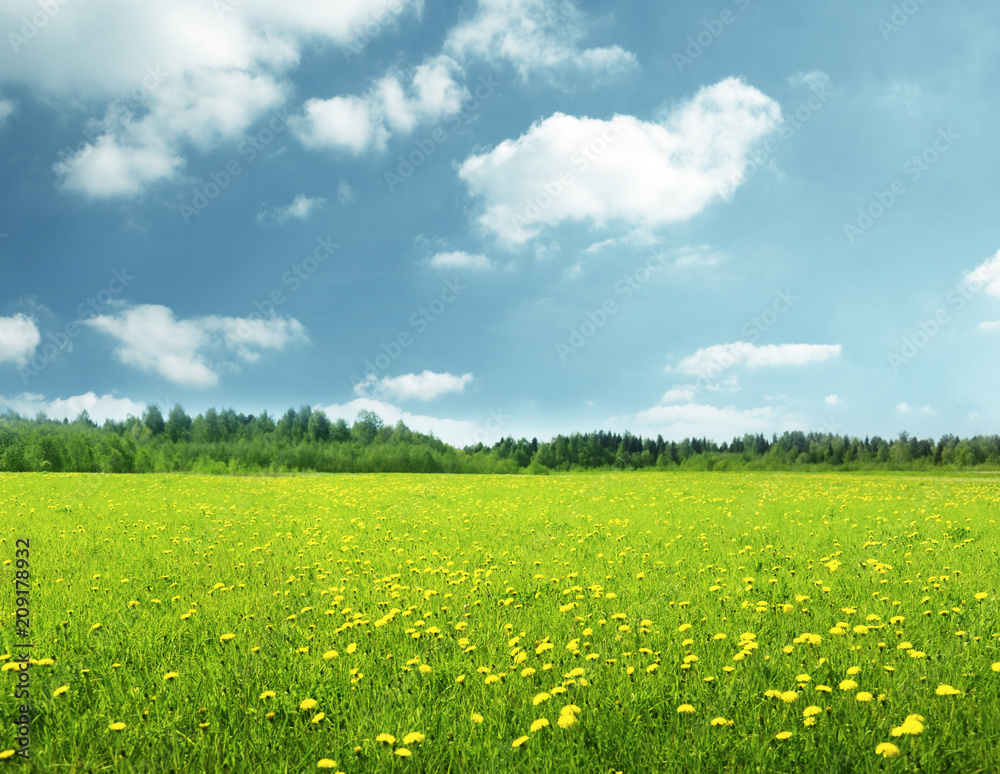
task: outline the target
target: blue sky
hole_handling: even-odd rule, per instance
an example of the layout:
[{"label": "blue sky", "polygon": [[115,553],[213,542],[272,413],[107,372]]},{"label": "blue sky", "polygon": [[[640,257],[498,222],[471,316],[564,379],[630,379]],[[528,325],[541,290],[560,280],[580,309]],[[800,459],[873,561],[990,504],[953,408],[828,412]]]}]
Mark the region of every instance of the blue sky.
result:
[{"label": "blue sky", "polygon": [[602,429],[679,439],[801,429],[863,435],[996,433],[1000,417],[1000,251],[996,84],[1000,78],[1000,7],[988,1],[948,5],[935,0],[780,5],[744,0],[687,3],[545,0],[172,1],[151,7],[122,0],[6,0],[0,17],[0,408],[72,418],[84,408],[97,420],[181,403],[191,415],[212,407],[275,413],[305,403],[350,420],[363,408],[458,444]]}]

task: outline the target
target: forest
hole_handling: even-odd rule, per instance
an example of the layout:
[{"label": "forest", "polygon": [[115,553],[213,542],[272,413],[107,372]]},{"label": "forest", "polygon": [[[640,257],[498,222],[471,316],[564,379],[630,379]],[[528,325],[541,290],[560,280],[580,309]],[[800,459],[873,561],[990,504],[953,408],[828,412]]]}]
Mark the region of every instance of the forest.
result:
[{"label": "forest", "polygon": [[389,427],[374,412],[362,411],[351,426],[344,420],[331,421],[326,414],[305,406],[274,419],[265,412],[257,416],[210,409],[192,418],[178,404],[165,417],[155,404],[141,416],[96,424],[84,411],[74,421],[50,419],[41,414],[31,419],[10,412],[0,415],[0,471],[136,473],[182,471],[211,474],[236,474],[316,472],[360,473],[383,472],[542,474],[555,471],[659,469],[708,470],[865,470],[1000,469],[1000,436],[978,436],[964,440],[952,435],[922,440],[904,433],[891,440],[875,436],[862,439],[825,433],[784,432],[781,436],[747,435],[719,444],[709,439],[686,438],[677,442],[602,431],[559,435],[547,442],[506,437],[493,444],[455,448],[432,436],[410,430],[401,422]]}]

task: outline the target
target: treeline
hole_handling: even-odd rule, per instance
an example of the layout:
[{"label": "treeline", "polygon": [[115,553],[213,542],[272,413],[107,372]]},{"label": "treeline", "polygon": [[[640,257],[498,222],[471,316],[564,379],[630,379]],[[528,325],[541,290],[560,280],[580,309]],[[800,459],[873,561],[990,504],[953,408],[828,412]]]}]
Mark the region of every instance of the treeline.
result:
[{"label": "treeline", "polygon": [[863,439],[820,433],[787,432],[780,436],[748,435],[720,444],[704,438],[669,441],[605,432],[556,436],[550,441],[504,438],[491,446],[481,444],[457,449],[430,435],[412,431],[401,422],[389,428],[376,414],[363,410],[351,426],[344,420],[331,421],[326,414],[306,406],[275,419],[265,412],[258,416],[211,409],[192,418],[178,405],[166,417],[153,405],[142,416],[96,425],[84,411],[73,422],[52,420],[40,414],[31,420],[11,412],[0,415],[0,471],[101,472],[105,473],[188,472],[226,474],[314,472],[535,473],[600,469],[767,470],[811,469],[816,470],[928,470],[936,468],[1000,469],[1000,435],[961,439],[952,435],[923,440],[902,433],[892,441],[875,436]]}]

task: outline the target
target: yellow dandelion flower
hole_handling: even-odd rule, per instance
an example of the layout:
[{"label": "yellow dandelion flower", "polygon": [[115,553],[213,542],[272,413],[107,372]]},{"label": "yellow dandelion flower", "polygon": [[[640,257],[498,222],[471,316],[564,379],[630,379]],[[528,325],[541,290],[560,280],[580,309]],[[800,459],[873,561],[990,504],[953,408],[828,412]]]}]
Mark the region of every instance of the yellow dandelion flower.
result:
[{"label": "yellow dandelion flower", "polygon": [[332,769],[336,767],[336,761],[326,758],[319,760],[317,764],[317,768],[324,769]]},{"label": "yellow dandelion flower", "polygon": [[484,717],[477,713],[473,712],[471,715],[471,719],[473,723],[480,724],[484,722]]},{"label": "yellow dandelion flower", "polygon": [[126,729],[126,724],[122,722],[114,722],[109,725],[109,730],[114,731],[120,731]]},{"label": "yellow dandelion flower", "polygon": [[351,642],[344,651],[348,654],[354,654],[357,650],[358,647],[356,642]]},{"label": "yellow dandelion flower", "polygon": [[853,667],[848,668],[847,673],[848,676],[852,676],[860,673],[860,668],[856,666],[851,666]]},{"label": "yellow dandelion flower", "polygon": [[321,722],[325,717],[325,713],[320,712],[313,716],[310,722],[313,724],[317,724]]},{"label": "yellow dandelion flower", "polygon": [[0,752],[0,760],[4,760],[12,757],[15,753],[15,749],[8,749]]},{"label": "yellow dandelion flower", "polygon": [[793,734],[789,731],[783,731],[775,734],[775,739],[780,740],[786,740],[790,738]]},{"label": "yellow dandelion flower", "polygon": [[220,636],[220,641],[224,643],[231,640],[235,638],[235,634],[231,633],[225,633]]},{"label": "yellow dandelion flower", "polygon": [[798,699],[799,695],[796,691],[786,691],[781,693],[779,698],[786,703],[793,703]]},{"label": "yellow dandelion flower", "polygon": [[858,685],[854,680],[846,679],[841,681],[839,685],[839,689],[843,691],[848,691],[856,689]]},{"label": "yellow dandelion flower", "polygon": [[935,689],[935,693],[939,696],[943,696],[958,695],[962,693],[962,692],[947,684],[941,684]]},{"label": "yellow dandelion flower", "polygon": [[402,757],[410,757],[411,755],[410,750],[404,747],[400,747],[395,750],[395,755]]},{"label": "yellow dandelion flower", "polygon": [[339,653],[335,650],[332,649],[325,652],[322,657],[325,660],[330,660],[338,658]]},{"label": "yellow dandelion flower", "polygon": [[680,714],[692,714],[696,711],[694,706],[690,704],[682,704],[678,706],[677,711]]},{"label": "yellow dandelion flower", "polygon": [[259,695],[260,700],[265,700],[268,698],[273,698],[277,695],[274,691],[270,690],[266,690]]},{"label": "yellow dandelion flower", "polygon": [[524,743],[528,741],[530,737],[526,735],[520,737],[516,739],[512,742],[512,747],[517,748],[521,747]]},{"label": "yellow dandelion flower", "polygon": [[462,674],[456,677],[456,682],[461,684],[462,683],[463,683],[465,679],[465,676],[466,675]]},{"label": "yellow dandelion flower", "polygon": [[70,686],[66,685],[63,685],[53,691],[53,696],[56,697],[68,692]]},{"label": "yellow dandelion flower", "polygon": [[407,734],[403,737],[403,744],[418,744],[424,741],[426,737],[423,733],[414,731]]},{"label": "yellow dandelion flower", "polygon": [[723,717],[719,716],[711,720],[711,726],[728,726],[732,722]]},{"label": "yellow dandelion flower", "polygon": [[885,758],[891,758],[899,755],[899,748],[887,741],[876,746],[875,753],[884,757]]},{"label": "yellow dandelion flower", "polygon": [[873,700],[874,696],[869,692],[862,691],[857,693],[855,697],[857,701],[862,702],[869,702]]},{"label": "yellow dandelion flower", "polygon": [[390,745],[395,744],[396,739],[393,735],[386,733],[379,733],[376,738],[375,741],[379,743],[384,743]]},{"label": "yellow dandelion flower", "polygon": [[543,717],[535,720],[532,723],[529,730],[533,733],[537,732],[546,727],[550,726],[549,720]]},{"label": "yellow dandelion flower", "polygon": [[299,706],[299,710],[307,710],[315,708],[319,702],[317,700],[310,698],[302,700]]},{"label": "yellow dandelion flower", "polygon": [[564,729],[569,729],[578,721],[575,715],[571,713],[561,713],[557,722],[560,727]]},{"label": "yellow dandelion flower", "polygon": [[551,697],[549,693],[545,692],[540,692],[533,697],[532,703],[534,707],[550,699]]},{"label": "yellow dandelion flower", "polygon": [[803,717],[811,717],[822,713],[822,709],[818,706],[813,705],[808,707],[803,710]]},{"label": "yellow dandelion flower", "polygon": [[817,684],[814,688],[816,691],[828,693],[832,693],[832,688],[824,684]]},{"label": "yellow dandelion flower", "polygon": [[418,671],[423,674],[428,674],[432,672],[432,667],[426,664],[423,664],[418,667]]},{"label": "yellow dandelion flower", "polygon": [[166,673],[163,678],[165,681],[169,681],[175,679],[179,677],[179,673],[171,671]]},{"label": "yellow dandelion flower", "polygon": [[527,667],[522,669],[520,673],[522,677],[529,677],[535,674],[536,672],[535,668],[531,667]]}]

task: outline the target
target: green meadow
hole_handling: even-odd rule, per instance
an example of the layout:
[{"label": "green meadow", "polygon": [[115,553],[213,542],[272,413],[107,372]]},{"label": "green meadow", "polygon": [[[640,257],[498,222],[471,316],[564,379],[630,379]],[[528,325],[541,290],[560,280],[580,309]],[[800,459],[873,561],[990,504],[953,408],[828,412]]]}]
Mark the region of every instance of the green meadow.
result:
[{"label": "green meadow", "polygon": [[[629,473],[545,476],[330,475],[269,478],[0,473],[0,558],[5,590],[0,598],[0,771],[91,772],[669,772],[1000,772],[1000,617],[998,611],[1000,479],[985,476],[920,478],[888,475]],[[27,718],[27,755],[19,739],[19,718]]]}]

